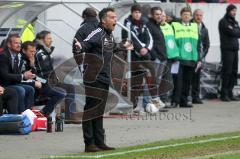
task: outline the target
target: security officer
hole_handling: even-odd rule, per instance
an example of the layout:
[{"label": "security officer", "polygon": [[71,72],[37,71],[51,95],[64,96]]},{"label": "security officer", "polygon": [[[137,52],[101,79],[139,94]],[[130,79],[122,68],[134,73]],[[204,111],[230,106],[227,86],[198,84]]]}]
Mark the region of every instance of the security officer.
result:
[{"label": "security officer", "polygon": [[[163,10],[162,15],[162,19],[161,24],[160,26],[164,36],[166,48],[167,56],[167,66],[164,72],[166,72],[164,78],[173,84],[173,87],[177,87],[178,86],[177,79],[177,74],[171,74],[171,69],[172,63],[178,62],[179,54],[179,50],[175,40],[174,31],[171,25],[166,22],[166,14]],[[175,98],[180,96],[181,95],[176,93],[177,88],[175,88],[173,92],[172,93],[172,99],[170,108],[178,107],[176,103],[180,103],[176,101],[179,99]],[[172,75],[172,79],[171,77]],[[168,97],[164,97],[166,98]],[[166,100],[168,99],[164,99]],[[179,90],[178,92],[179,93]]]},{"label": "security officer", "polygon": [[220,44],[221,52],[221,58],[223,66],[222,67],[222,75],[221,96],[221,100],[227,102],[233,100],[238,100],[233,96],[233,92],[232,91],[237,80],[238,66],[238,57],[239,43],[238,39],[240,38],[240,28],[238,23],[235,18],[236,16],[237,11],[237,7],[235,5],[231,4],[227,7],[225,16],[219,21]]},{"label": "security officer", "polygon": [[[26,41],[32,41],[34,40],[36,36],[35,35],[35,22],[36,22],[38,18],[37,17],[35,18],[28,24],[27,24],[27,21],[23,19],[18,20],[18,23],[16,27],[19,28],[23,28],[24,30],[22,32],[21,39],[22,43]],[[26,26],[25,26],[26,24],[28,25]]]}]

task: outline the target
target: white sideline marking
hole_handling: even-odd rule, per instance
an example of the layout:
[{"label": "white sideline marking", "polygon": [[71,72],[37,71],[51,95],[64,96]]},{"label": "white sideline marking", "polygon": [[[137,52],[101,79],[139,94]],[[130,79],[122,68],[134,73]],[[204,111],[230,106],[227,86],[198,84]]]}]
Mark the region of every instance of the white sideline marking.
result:
[{"label": "white sideline marking", "polygon": [[100,158],[112,156],[119,156],[131,153],[142,152],[147,151],[160,149],[164,148],[177,147],[187,145],[199,144],[213,142],[218,141],[222,141],[231,139],[235,139],[240,138],[240,136],[233,136],[231,137],[214,138],[210,139],[204,140],[201,140],[192,142],[188,142],[176,144],[165,145],[152,147],[146,148],[144,148],[132,150],[120,152],[115,152],[115,153],[99,155],[91,156],[50,156],[50,158]]}]

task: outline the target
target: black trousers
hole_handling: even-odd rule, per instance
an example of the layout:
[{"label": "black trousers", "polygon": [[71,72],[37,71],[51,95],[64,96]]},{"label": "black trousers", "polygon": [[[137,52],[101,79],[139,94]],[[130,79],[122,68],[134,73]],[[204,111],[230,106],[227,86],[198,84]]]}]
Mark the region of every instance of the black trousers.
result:
[{"label": "black trousers", "polygon": [[109,88],[109,84],[106,84],[99,81],[96,81],[92,83],[84,83],[85,85],[86,103],[84,109],[83,117],[82,120],[82,124],[83,134],[85,145],[92,145],[90,144],[100,145],[105,143],[104,141],[105,131],[103,127],[103,116],[107,100]]},{"label": "black trousers", "polygon": [[8,112],[8,113],[13,114],[18,114],[18,95],[15,89],[6,87],[5,88],[4,94],[0,96],[0,116],[3,112],[3,108],[6,108]]},{"label": "black trousers", "polygon": [[173,74],[173,80],[174,88],[172,94],[172,103],[183,104],[187,104],[188,100],[187,98],[189,95],[190,88],[192,85],[192,79],[194,72],[194,67],[187,66],[183,65],[180,64],[178,72],[178,74]]},{"label": "black trousers", "polygon": [[200,83],[201,69],[198,69],[198,71],[193,73],[192,83],[192,87],[191,91],[192,93],[192,99],[195,100],[200,99]]},{"label": "black trousers", "polygon": [[184,65],[180,65],[180,66],[182,70],[182,90],[181,94],[180,105],[183,104],[181,105],[186,105],[188,101],[188,99],[187,99],[190,93],[190,89],[192,85],[192,80],[195,69],[194,67]]},{"label": "black trousers", "polygon": [[50,98],[47,102],[45,107],[41,110],[45,115],[50,115],[53,111],[56,105],[64,98],[65,98],[66,94],[67,93],[63,90],[59,88],[50,86],[48,85],[43,86],[39,91],[40,91],[40,94],[42,94],[47,97]]},{"label": "black trousers", "polygon": [[222,67],[222,80],[221,91],[221,95],[222,97],[225,96],[231,97],[232,95],[232,91],[237,80],[238,66],[238,50],[234,51],[229,50],[225,50],[221,49],[222,61],[223,66]]}]

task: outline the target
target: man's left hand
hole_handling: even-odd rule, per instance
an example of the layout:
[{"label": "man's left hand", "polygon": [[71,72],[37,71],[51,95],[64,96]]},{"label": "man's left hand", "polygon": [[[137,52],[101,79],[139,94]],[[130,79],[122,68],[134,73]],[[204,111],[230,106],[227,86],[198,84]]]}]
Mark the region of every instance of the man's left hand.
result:
[{"label": "man's left hand", "polygon": [[81,50],[82,48],[81,43],[75,38],[74,37],[75,42],[75,46],[79,49]]},{"label": "man's left hand", "polygon": [[4,88],[0,86],[0,95],[4,94],[4,90],[6,90]]},{"label": "man's left hand", "polygon": [[123,45],[126,49],[127,50],[133,50],[134,48],[133,44],[129,41],[126,41]]}]

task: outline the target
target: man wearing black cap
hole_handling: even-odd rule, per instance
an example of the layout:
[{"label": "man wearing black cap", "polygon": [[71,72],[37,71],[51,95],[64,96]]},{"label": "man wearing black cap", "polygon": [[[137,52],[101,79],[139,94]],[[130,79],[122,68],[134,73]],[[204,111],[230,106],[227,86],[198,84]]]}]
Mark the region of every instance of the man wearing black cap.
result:
[{"label": "man wearing black cap", "polygon": [[221,100],[224,101],[228,102],[232,100],[237,100],[233,95],[232,91],[237,80],[238,66],[238,56],[239,44],[238,40],[240,37],[240,28],[235,18],[236,16],[237,11],[237,7],[235,5],[231,4],[227,7],[225,16],[219,21],[220,44],[221,52],[221,58],[223,66],[222,67],[222,75],[221,96]]}]

